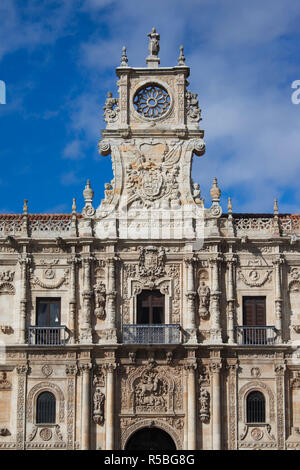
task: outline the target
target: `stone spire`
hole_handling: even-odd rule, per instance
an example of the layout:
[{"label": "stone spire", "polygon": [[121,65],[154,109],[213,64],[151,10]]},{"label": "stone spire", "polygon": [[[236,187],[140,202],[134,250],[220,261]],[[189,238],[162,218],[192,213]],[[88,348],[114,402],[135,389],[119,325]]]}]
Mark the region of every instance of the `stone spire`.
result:
[{"label": "stone spire", "polygon": [[147,64],[149,68],[158,68],[160,61],[158,55],[160,48],[159,42],[160,40],[160,35],[156,32],[156,28],[153,27],[151,32],[147,35],[150,39],[148,48],[150,53],[146,60]]},{"label": "stone spire", "polygon": [[274,208],[273,206],[274,215],[278,215],[278,200],[276,197],[274,200]]}]

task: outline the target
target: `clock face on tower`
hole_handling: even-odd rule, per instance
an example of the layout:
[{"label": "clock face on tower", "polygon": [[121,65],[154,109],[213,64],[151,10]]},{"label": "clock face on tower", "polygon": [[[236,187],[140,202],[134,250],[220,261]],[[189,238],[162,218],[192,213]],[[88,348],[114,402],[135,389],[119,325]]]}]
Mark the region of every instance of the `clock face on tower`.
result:
[{"label": "clock face on tower", "polygon": [[141,87],[136,93],[133,99],[134,106],[139,115],[147,119],[151,119],[152,120],[164,116],[168,111],[170,107],[170,97],[166,89],[160,85],[153,83]]}]

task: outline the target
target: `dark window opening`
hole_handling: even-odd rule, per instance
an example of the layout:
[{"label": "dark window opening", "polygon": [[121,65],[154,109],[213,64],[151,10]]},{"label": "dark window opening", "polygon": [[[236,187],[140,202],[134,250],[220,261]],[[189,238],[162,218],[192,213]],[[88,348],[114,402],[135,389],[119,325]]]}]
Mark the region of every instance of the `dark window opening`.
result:
[{"label": "dark window opening", "polygon": [[36,322],[37,326],[44,327],[52,327],[59,326],[61,321],[60,317],[61,315],[61,300],[58,298],[37,298],[37,315]]},{"label": "dark window opening", "polygon": [[36,420],[37,423],[48,424],[54,424],[56,420],[56,401],[55,397],[52,393],[48,392],[44,392],[39,395],[37,399]]},{"label": "dark window opening", "polygon": [[266,297],[243,297],[243,326],[266,326]]},{"label": "dark window opening", "polygon": [[137,315],[137,324],[164,324],[164,312],[165,296],[156,290],[151,291],[149,290],[145,290],[138,296]]},{"label": "dark window opening", "polygon": [[265,400],[264,396],[261,392],[257,391],[250,392],[247,398],[247,423],[264,423],[265,421]]}]

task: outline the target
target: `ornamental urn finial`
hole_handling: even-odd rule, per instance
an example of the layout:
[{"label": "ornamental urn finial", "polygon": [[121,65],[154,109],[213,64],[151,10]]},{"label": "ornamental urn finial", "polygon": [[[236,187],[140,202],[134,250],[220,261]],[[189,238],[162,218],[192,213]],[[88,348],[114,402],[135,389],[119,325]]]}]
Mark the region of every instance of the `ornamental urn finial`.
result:
[{"label": "ornamental urn finial", "polygon": [[274,215],[278,215],[278,200],[276,197],[274,200],[274,208],[273,206]]},{"label": "ornamental urn finial", "polygon": [[232,214],[232,206],[231,197],[228,197],[228,207],[227,205],[228,210],[228,214]]},{"label": "ornamental urn finial", "polygon": [[178,66],[184,66],[186,65],[185,62],[186,59],[183,53],[183,45],[181,45],[180,48],[180,54],[178,58]]},{"label": "ornamental urn finial", "polygon": [[218,186],[218,182],[216,177],[214,177],[213,183],[212,187],[210,191],[211,198],[213,202],[219,202],[221,194],[221,191]]},{"label": "ornamental urn finial", "polygon": [[28,213],[28,200],[26,199],[24,199],[23,212],[23,213],[27,215]]},{"label": "ornamental urn finial", "polygon": [[72,209],[72,214],[76,214],[77,211],[76,200],[77,199],[73,198]]},{"label": "ornamental urn finial", "polygon": [[120,67],[128,67],[128,60],[126,48],[124,45],[122,49],[122,53]]},{"label": "ornamental urn finial", "polygon": [[92,203],[92,201],[94,196],[94,192],[91,187],[90,184],[90,180],[87,180],[86,186],[83,192],[84,199],[86,204]]}]

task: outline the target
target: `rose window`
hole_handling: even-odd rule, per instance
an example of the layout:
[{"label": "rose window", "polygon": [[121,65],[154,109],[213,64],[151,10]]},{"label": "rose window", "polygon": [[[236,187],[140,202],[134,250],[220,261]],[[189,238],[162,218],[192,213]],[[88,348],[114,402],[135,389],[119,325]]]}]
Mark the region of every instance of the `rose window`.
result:
[{"label": "rose window", "polygon": [[167,91],[163,87],[156,85],[152,84],[146,86],[142,88],[135,94],[133,102],[136,110],[139,114],[146,118],[151,119],[159,118],[166,114],[170,107],[170,97]]}]

